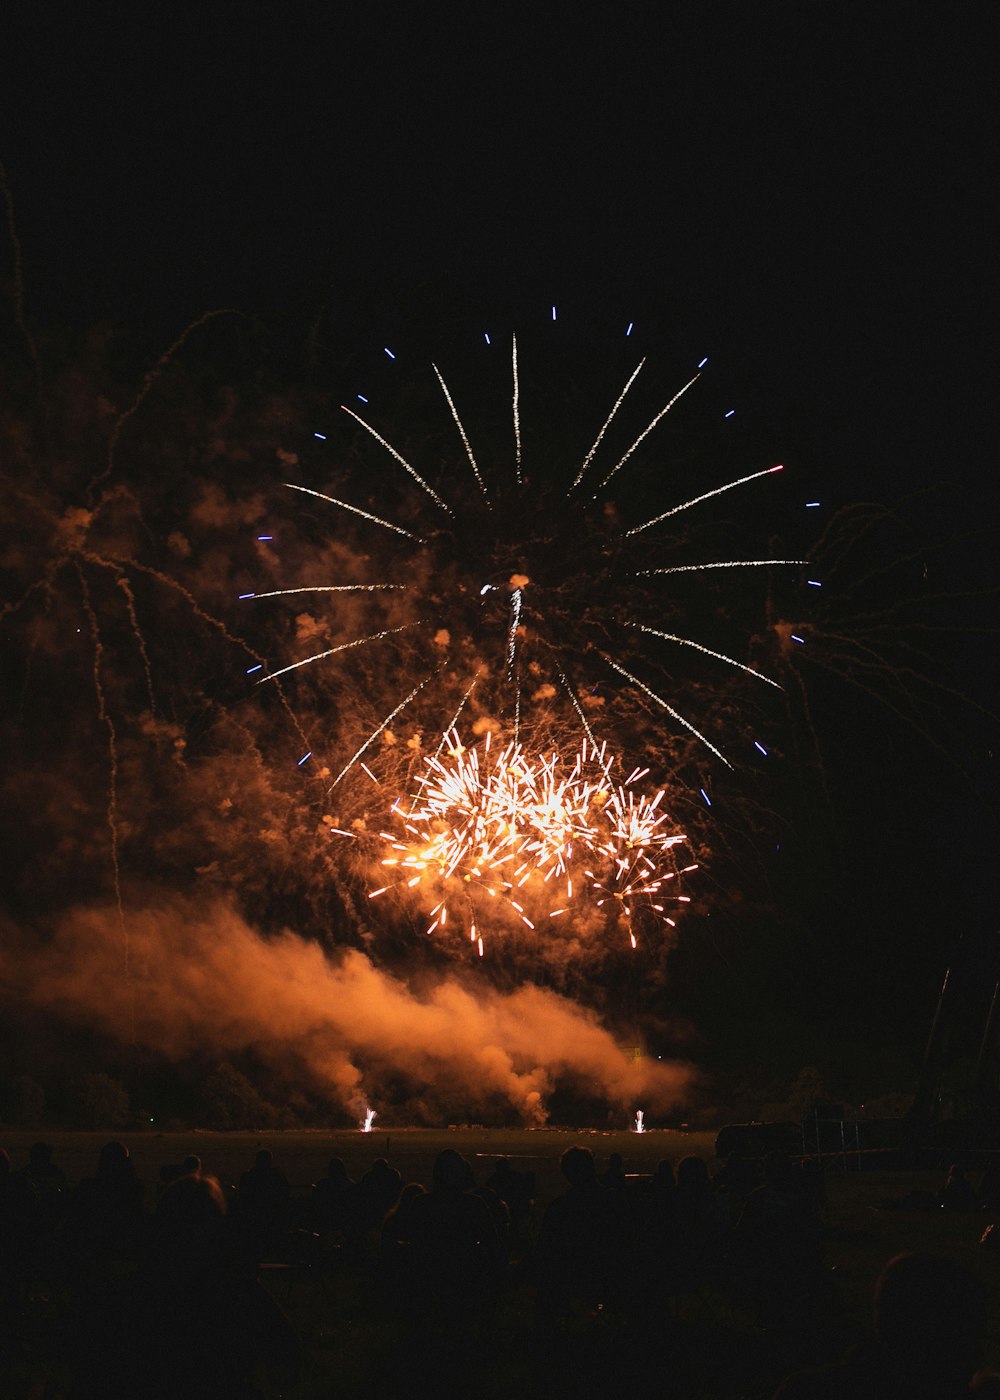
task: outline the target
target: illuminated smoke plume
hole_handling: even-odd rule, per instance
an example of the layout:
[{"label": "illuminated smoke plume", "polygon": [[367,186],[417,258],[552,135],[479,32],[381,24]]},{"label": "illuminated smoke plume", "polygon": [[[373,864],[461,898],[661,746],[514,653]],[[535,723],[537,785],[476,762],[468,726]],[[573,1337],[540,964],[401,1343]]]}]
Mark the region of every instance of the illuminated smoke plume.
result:
[{"label": "illuminated smoke plume", "polygon": [[691,1078],[685,1066],[631,1058],[585,1009],[531,984],[506,993],[438,978],[414,990],[355,950],[330,959],[318,945],[287,931],[262,939],[226,902],[204,906],[176,898],[128,912],[132,950],[132,985],[122,975],[117,913],[109,907],[67,913],[45,944],[29,947],[7,934],[0,957],[0,973],[24,1001],[70,1024],[84,1024],[127,1043],[134,1027],[136,1039],[165,1057],[181,1059],[195,1052],[236,1055],[249,1051],[266,1061],[275,1081],[310,1086],[357,1120],[371,1100],[383,1103],[388,1094],[425,1104],[432,1122],[445,1112],[467,1115],[506,1113],[529,1125],[544,1122],[548,1097],[556,1083],[569,1084],[582,1093],[624,1107],[640,1095],[662,1113],[680,1101]]}]

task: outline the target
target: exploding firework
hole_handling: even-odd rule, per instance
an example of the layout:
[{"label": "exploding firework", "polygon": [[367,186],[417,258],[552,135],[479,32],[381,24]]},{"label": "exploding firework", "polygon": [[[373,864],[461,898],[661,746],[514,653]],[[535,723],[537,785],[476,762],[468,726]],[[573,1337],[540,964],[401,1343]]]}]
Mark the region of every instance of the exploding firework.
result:
[{"label": "exploding firework", "polygon": [[[757,737],[742,732],[737,753],[726,751],[727,718],[716,701],[730,677],[771,691],[781,687],[746,660],[752,626],[735,629],[740,641],[726,646],[718,582],[799,568],[799,558],[743,557],[683,528],[705,503],[770,479],[783,467],[747,462],[730,479],[693,479],[688,490],[659,471],[651,492],[651,443],[660,424],[693,391],[706,362],[649,411],[636,388],[646,360],[634,367],[585,450],[568,449],[561,468],[555,450],[527,427],[516,338],[510,344],[508,446],[498,449],[495,421],[477,455],[449,384],[435,364],[432,373],[460,452],[435,441],[438,468],[414,465],[420,449],[401,451],[375,423],[343,404],[343,413],[363,436],[340,447],[374,475],[366,443],[378,448],[379,489],[363,497],[355,464],[339,470],[333,486],[286,482],[318,530],[332,531],[354,577],[316,580],[314,568],[300,581],[282,580],[241,593],[241,599],[290,599],[298,606],[332,605],[326,616],[298,613],[299,634],[330,643],[271,669],[255,664],[253,677],[262,685],[312,672],[322,662],[355,669],[370,709],[380,693],[387,699],[353,747],[328,763],[328,792],[409,725],[411,746],[422,750],[424,733],[441,734],[462,720],[480,734],[488,727],[502,730],[540,754],[567,718],[576,730],[574,744],[611,731],[616,747],[658,754],[657,770],[676,769],[681,752],[701,772],[736,768]],[[697,583],[709,604],[695,621],[684,598]],[[330,451],[331,432],[314,435]]]},{"label": "exploding firework", "polygon": [[399,830],[381,834],[389,851],[380,861],[391,881],[371,893],[373,899],[397,888],[431,900],[429,934],[459,926],[483,955],[483,929],[504,924],[498,909],[531,930],[550,930],[561,917],[571,921],[582,900],[607,909],[611,925],[624,925],[632,949],[637,943],[632,917],[642,907],[673,927],[672,913],[691,899],[680,891],[678,877],[696,870],[696,862],[679,866],[677,849],[685,840],[664,811],[664,790],[649,796],[636,787],[649,770],[634,769],[622,782],[613,779],[616,759],[586,742],[570,761],[555,752],[535,758],[514,741],[495,753],[488,733],[482,751],[465,749],[454,729],[445,738],[447,754],[431,756],[415,797],[392,806]]}]

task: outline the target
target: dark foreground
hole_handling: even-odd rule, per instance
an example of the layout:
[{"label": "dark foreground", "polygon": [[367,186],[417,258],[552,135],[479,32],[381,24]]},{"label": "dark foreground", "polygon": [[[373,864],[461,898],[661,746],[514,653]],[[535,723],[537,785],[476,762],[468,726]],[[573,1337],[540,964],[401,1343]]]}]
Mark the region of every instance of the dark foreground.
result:
[{"label": "dark foreground", "polygon": [[[989,1210],[942,1210],[934,1203],[945,1173],[847,1173],[833,1160],[822,1171],[777,1169],[767,1189],[754,1171],[719,1170],[710,1135],[659,1132],[607,1134],[466,1129],[431,1132],[123,1135],[130,1162],[112,1151],[97,1168],[106,1134],[53,1134],[46,1138],[57,1174],[25,1191],[32,1135],[7,1133],[2,1142],[10,1157],[0,1250],[3,1311],[0,1326],[0,1395],[15,1400],[79,1400],[170,1395],[177,1376],[177,1400],[381,1396],[541,1397],[637,1394],[711,1400],[768,1397],[789,1372],[836,1360],[868,1335],[874,1281],[887,1260],[902,1250],[927,1250],[963,1266],[987,1286],[986,1368],[1000,1370],[1000,1256],[978,1243],[994,1216]],[[624,1179],[569,1185],[560,1172],[560,1156],[573,1144],[588,1149],[602,1178],[615,1152],[623,1158]],[[198,1157],[203,1178],[217,1178],[226,1219],[211,1219],[214,1186],[162,1178]],[[461,1155],[479,1192],[470,1198],[467,1178],[444,1180]],[[341,1159],[349,1186],[327,1172],[332,1157]],[[182,1371],[185,1346],[199,1359],[194,1375]],[[256,1156],[268,1149],[274,1162],[254,1177]],[[403,1191],[413,1181],[433,1190]]]}]

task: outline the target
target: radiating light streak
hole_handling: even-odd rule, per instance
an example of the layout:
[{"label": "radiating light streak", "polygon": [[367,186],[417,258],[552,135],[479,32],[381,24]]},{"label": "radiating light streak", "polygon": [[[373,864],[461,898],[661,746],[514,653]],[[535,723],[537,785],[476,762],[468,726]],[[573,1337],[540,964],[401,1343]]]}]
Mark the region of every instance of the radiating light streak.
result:
[{"label": "radiating light streak", "polygon": [[432,366],[446,398],[449,408],[466,450],[470,464],[483,495],[488,497],[488,492],[472,450],[471,446],[447,386],[436,364]]},{"label": "radiating light streak", "polygon": [[384,351],[388,358],[392,360],[396,360],[396,355],[387,347],[383,347]]},{"label": "radiating light streak", "polygon": [[815,508],[820,507],[822,503],[819,501],[810,501],[805,503],[805,508]]},{"label": "radiating light streak", "polygon": [[327,436],[318,432],[313,433],[314,438],[323,441],[327,441]]},{"label": "radiating light streak", "polygon": [[263,663],[259,663],[245,670],[245,674],[249,675],[254,673],[263,669]]},{"label": "radiating light streak", "polygon": [[630,336],[634,326],[634,322],[630,322],[626,330],[626,337]]},{"label": "radiating light streak", "polygon": [[285,482],[286,487],[315,497],[346,510],[386,529],[410,539],[418,543],[424,543],[422,538],[399,526],[374,515],[364,510],[321,492],[292,483]]},{"label": "radiating light streak", "polygon": [[602,426],[592,446],[586,456],[570,489],[570,492],[578,486],[589,467],[607,429],[625,398],[631,386],[645,363],[645,357],[639,363],[628,380]]},{"label": "radiating light streak", "polygon": [[723,415],[726,420],[730,418],[735,414],[735,409],[731,409]]},{"label": "radiating light streak", "polygon": [[805,644],[805,639],[802,637],[795,634],[791,634],[791,640],[797,643],[801,644]]},{"label": "radiating light streak", "polygon": [[360,402],[365,404],[369,404],[369,399],[365,396],[357,392],[356,397]]},{"label": "radiating light streak", "polygon": [[727,569],[751,567],[804,565],[810,561],[802,559],[761,559],[759,560],[736,560],[712,562],[691,565],[656,568],[638,571],[634,577],[658,576],[718,569]]},{"label": "radiating light streak", "polygon": [[522,603],[522,592],[521,588],[515,588],[511,596],[511,604],[512,612],[509,630],[507,664],[509,678],[513,672],[516,645],[517,631],[519,627]]},{"label": "radiating light streak", "polygon": [[256,684],[265,684],[289,672],[338,653],[359,647],[420,625],[422,623],[408,623],[398,627],[387,629],[334,647],[300,660],[261,678]]},{"label": "radiating light streak", "polygon": [[301,767],[304,763],[305,764],[312,755],[312,751],[309,751],[298,760],[297,761],[297,766]]},{"label": "radiating light streak", "polygon": [[605,656],[605,662],[635,685],[645,694],[659,705],[679,723],[696,737],[729,768],[733,766],[715,746],[698,730],[686,719],[675,710],[661,697],[631,673],[610,658]]},{"label": "radiating light streak", "polygon": [[486,345],[489,346],[491,345],[491,341],[490,337],[488,333],[484,333],[484,337]]},{"label": "radiating light streak", "polygon": [[622,457],[600,483],[598,491],[602,490],[630,457],[642,442],[657,425],[686,391],[696,382],[701,375],[697,374],[679,390],[651,421]]},{"label": "radiating light streak", "polygon": [[759,741],[755,740],[754,743],[755,748],[764,756],[768,756],[768,750]]},{"label": "radiating light streak", "polygon": [[340,405],[341,409],[354,419],[358,423],[397,460],[417,483],[435,502],[442,509],[449,514],[453,514],[452,510],[406,459],[371,425],[359,415],[345,405]]},{"label": "radiating light streak", "polygon": [[556,307],[553,305],[551,308],[552,321],[555,322],[557,318],[556,311]]},{"label": "radiating light streak", "polygon": [[822,587],[822,583],[820,581],[812,579],[808,579],[806,583],[810,586],[818,587]]},{"label": "radiating light streak", "polygon": [[516,334],[512,338],[512,362],[513,394],[512,407],[515,442],[515,468],[517,484],[522,485],[522,452],[519,411],[519,385]]},{"label": "radiating light streak", "polygon": [[761,477],[783,470],[783,463],[771,468],[747,475],[691,499],[626,532],[626,536],[633,536],[692,506]]},{"label": "radiating light streak", "polygon": [[700,788],[699,791],[706,805],[711,808],[713,804],[707,793],[704,788]]},{"label": "radiating light streak", "polygon": [[728,655],[709,648],[693,640],[657,630],[643,624],[629,623],[627,625],[650,635],[682,645],[690,647],[704,654],[724,662],[780,690],[782,686],[768,677]]},{"label": "radiating light streak", "polygon": [[240,595],[240,599],[261,599],[287,595],[318,592],[371,592],[395,590],[400,591],[405,591],[405,585],[401,584],[380,583],[372,584],[325,585],[306,586]]},{"label": "radiating light streak", "polygon": [[411,691],[389,714],[356,752],[327,789],[327,793],[331,792],[342,780],[355,764],[397,715],[410,703],[429,681],[432,677],[428,676],[416,686]]},{"label": "radiating light streak", "polygon": [[708,357],[704,357],[699,363],[697,367],[700,371],[708,362]]}]

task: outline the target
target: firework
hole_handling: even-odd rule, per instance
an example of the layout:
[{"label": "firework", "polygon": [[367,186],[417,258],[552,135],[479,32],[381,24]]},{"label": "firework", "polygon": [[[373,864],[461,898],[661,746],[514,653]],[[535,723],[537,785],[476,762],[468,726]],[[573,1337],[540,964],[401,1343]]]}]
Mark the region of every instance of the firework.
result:
[{"label": "firework", "polygon": [[[772,688],[777,683],[737,655],[687,633],[674,577],[685,574],[707,586],[727,571],[789,570],[805,562],[796,558],[702,558],[692,562],[675,521],[710,500],[782,472],[781,464],[742,471],[731,480],[693,491],[656,481],[667,500],[649,500],[641,473],[655,432],[681,401],[690,401],[706,361],[649,411],[635,398],[645,358],[632,370],[582,457],[568,458],[561,489],[558,466],[547,459],[544,473],[533,472],[531,426],[525,412],[523,361],[516,338],[510,342],[510,463],[477,453],[451,388],[437,364],[431,367],[457,438],[456,464],[434,474],[415,465],[417,450],[399,451],[385,429],[343,404],[343,411],[382,455],[386,506],[356,503],[357,485],[348,479],[330,492],[290,481],[288,488],[329,508],[330,528],[365,528],[371,537],[360,561],[375,577],[259,589],[243,598],[326,597],[336,606],[344,595],[358,595],[353,611],[371,624],[344,636],[333,614],[328,633],[332,644],[259,674],[258,684],[369,650],[406,682],[387,699],[350,757],[330,766],[331,790],[341,783],[395,720],[442,734],[470,707],[490,716],[518,742],[528,727],[542,731],[538,754],[550,743],[553,713],[568,706],[581,739],[595,745],[593,714],[605,705],[645,712],[651,699],[679,742],[696,744],[715,762],[735,766],[705,715],[703,696],[678,695],[673,656],[698,654],[710,680],[728,667]],[[465,693],[450,721],[432,712],[443,696],[450,710],[456,689]],[[546,838],[538,838],[546,872],[559,866]],[[641,415],[629,427],[632,404]]]},{"label": "firework", "polygon": [[483,954],[484,929],[501,926],[505,916],[530,929],[542,931],[586,901],[608,910],[611,923],[625,927],[631,948],[637,945],[632,916],[642,907],[673,927],[677,908],[690,900],[677,889],[678,877],[698,868],[692,862],[681,867],[677,851],[687,838],[669,821],[662,788],[651,795],[639,789],[649,770],[634,768],[622,782],[612,778],[619,761],[587,740],[570,759],[556,751],[533,756],[517,740],[495,747],[489,733],[481,749],[465,748],[454,728],[446,736],[446,753],[428,758],[421,783],[411,800],[399,799],[391,808],[397,830],[380,833],[386,849],[380,863],[390,879],[370,894],[374,899],[392,890],[412,892],[430,906],[428,932],[456,930],[465,934]]}]

